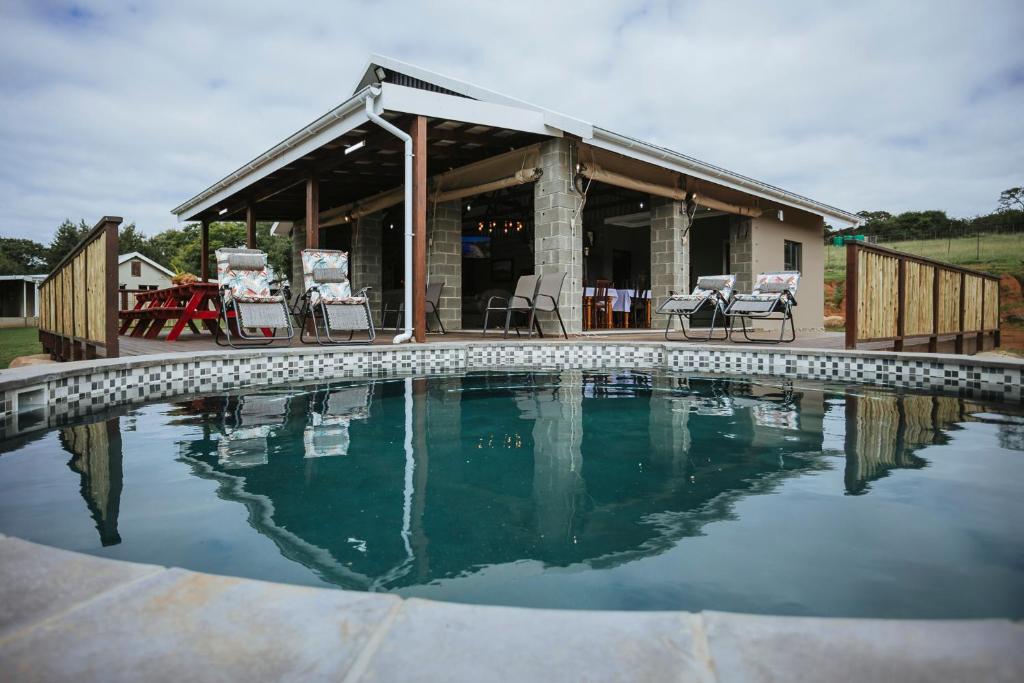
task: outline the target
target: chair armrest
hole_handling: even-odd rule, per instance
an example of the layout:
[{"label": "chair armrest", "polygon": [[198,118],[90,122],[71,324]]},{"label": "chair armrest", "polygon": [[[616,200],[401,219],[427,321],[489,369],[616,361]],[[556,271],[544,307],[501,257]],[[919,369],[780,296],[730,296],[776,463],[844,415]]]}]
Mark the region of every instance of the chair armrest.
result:
[{"label": "chair armrest", "polygon": [[488,300],[485,308],[490,309],[492,302],[497,301],[495,300],[505,302],[505,306],[502,308],[507,308],[508,303],[508,299],[504,297],[496,296],[491,296]]}]

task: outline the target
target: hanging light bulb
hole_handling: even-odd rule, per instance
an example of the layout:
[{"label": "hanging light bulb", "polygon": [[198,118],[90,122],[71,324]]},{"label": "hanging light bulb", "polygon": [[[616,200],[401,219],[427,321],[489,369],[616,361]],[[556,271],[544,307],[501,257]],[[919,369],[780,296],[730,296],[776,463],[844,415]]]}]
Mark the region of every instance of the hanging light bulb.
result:
[{"label": "hanging light bulb", "polygon": [[478,222],[478,231],[482,232],[484,228],[484,224],[481,220],[481,222]]}]

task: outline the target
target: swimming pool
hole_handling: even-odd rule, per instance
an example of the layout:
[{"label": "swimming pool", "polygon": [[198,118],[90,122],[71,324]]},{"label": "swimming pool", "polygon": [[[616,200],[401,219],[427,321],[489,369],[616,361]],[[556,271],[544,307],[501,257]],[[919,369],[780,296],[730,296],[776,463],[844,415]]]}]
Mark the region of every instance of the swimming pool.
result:
[{"label": "swimming pool", "polygon": [[151,405],[7,442],[0,460],[0,533],[102,556],[270,580],[478,603],[567,608],[716,610],[833,616],[920,617],[1024,617],[1024,547],[1018,530],[1024,507],[1024,421],[1007,410],[954,397],[828,384],[626,371],[613,373],[571,371],[482,373],[279,387]]}]

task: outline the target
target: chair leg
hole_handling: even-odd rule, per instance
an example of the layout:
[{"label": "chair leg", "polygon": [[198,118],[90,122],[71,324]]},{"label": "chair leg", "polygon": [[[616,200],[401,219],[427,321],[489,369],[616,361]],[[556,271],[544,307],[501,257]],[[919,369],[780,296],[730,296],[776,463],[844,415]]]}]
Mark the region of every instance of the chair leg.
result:
[{"label": "chair leg", "polygon": [[[527,323],[528,335],[528,339],[532,338],[534,327],[536,323],[539,329],[539,323],[536,319],[535,314],[535,310],[532,306],[528,315]],[[543,336],[541,331],[539,336]]]},{"label": "chair leg", "polygon": [[563,333],[565,339],[568,339],[568,335],[561,316],[559,308],[556,304],[555,309],[556,315]]},{"label": "chair leg", "polygon": [[437,321],[442,335],[446,335],[446,331],[443,325],[439,312],[435,306],[434,313],[435,317]]},{"label": "chair leg", "polygon": [[[507,338],[510,326],[511,326],[512,309],[511,307],[507,309],[506,317],[506,321],[505,325],[503,338]],[[516,329],[518,336],[518,326]]]}]

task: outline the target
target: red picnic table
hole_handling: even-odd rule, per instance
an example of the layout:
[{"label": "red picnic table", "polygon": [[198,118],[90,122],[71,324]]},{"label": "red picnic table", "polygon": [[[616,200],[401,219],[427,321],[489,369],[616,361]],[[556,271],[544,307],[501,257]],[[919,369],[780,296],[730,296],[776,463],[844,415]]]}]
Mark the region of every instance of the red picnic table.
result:
[{"label": "red picnic table", "polygon": [[119,313],[121,324],[119,334],[155,340],[169,321],[173,323],[166,341],[175,341],[187,325],[194,333],[200,333],[197,320],[215,337],[220,336],[220,305],[217,282],[195,282],[163,289],[137,292],[135,296],[135,306],[131,309],[122,309]]}]

